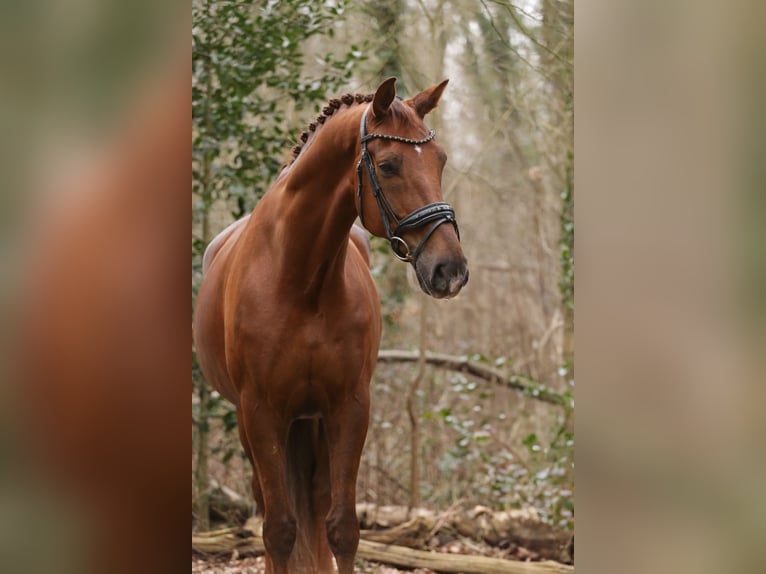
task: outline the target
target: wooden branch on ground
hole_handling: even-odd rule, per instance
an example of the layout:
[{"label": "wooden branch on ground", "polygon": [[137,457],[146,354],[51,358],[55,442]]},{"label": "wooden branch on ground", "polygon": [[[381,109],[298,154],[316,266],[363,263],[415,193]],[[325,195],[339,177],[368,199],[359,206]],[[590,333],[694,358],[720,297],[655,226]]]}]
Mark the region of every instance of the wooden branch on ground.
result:
[{"label": "wooden branch on ground", "polygon": [[[357,556],[363,559],[410,568],[427,568],[440,572],[472,574],[573,574],[573,567],[555,562],[521,562],[481,556],[441,553],[416,550],[401,546],[389,545],[364,539],[360,540]],[[264,550],[263,541],[258,528],[252,521],[244,528],[233,528],[192,535],[192,548],[195,552],[207,554],[229,553],[235,551],[262,554]]]},{"label": "wooden branch on ground", "polygon": [[[519,391],[525,392],[529,398],[565,407],[565,398],[561,395],[546,389],[542,387],[524,375],[516,374],[510,376],[495,368],[469,359],[464,356],[454,356],[426,351],[425,356],[426,363],[439,367],[469,374],[487,381],[503,385]],[[380,350],[378,354],[378,362],[383,363],[410,362],[417,362],[421,354],[417,351],[391,350]]]},{"label": "wooden branch on ground", "polygon": [[[483,506],[464,508],[459,504],[445,512],[438,513],[430,509],[416,508],[411,513],[406,506],[382,506],[366,503],[358,503],[357,510],[363,538],[370,541],[422,549],[426,549],[435,537],[442,541],[461,537],[495,546],[511,547],[516,546],[531,552],[538,558],[556,560],[570,564],[573,557],[567,549],[572,537],[571,532],[563,531],[542,522],[532,508],[497,512]],[[249,516],[252,509],[239,497],[223,489],[217,489],[211,499],[216,514],[222,516],[243,516],[243,506],[247,509],[242,520]],[[227,502],[225,494],[232,496],[231,507]]]},{"label": "wooden branch on ground", "polygon": [[381,530],[362,530],[362,538],[365,540],[391,545],[395,545],[404,546],[415,549],[422,549],[426,547],[432,535],[431,531],[434,525],[433,521],[421,516],[419,516],[410,520],[389,528]]},{"label": "wooden branch on ground", "polygon": [[494,546],[515,545],[535,553],[541,558],[569,562],[573,559],[567,549],[573,533],[560,530],[542,522],[532,510],[495,511],[479,505],[469,509],[457,508],[449,512],[440,514],[426,509],[416,509],[413,520],[408,520],[408,509],[403,506],[383,506],[361,503],[356,508],[365,539],[392,544],[397,544],[417,548],[424,548],[427,542],[436,535],[444,538],[457,535]]},{"label": "wooden branch on ground", "polygon": [[507,560],[482,556],[458,554],[451,554],[416,550],[399,546],[388,546],[384,544],[364,540],[360,540],[357,556],[363,559],[383,563],[410,568],[425,568],[440,572],[471,574],[570,574],[574,572],[574,567],[550,561],[540,562],[524,562]]},{"label": "wooden branch on ground", "polygon": [[211,478],[210,482],[209,499],[209,507],[211,516],[219,520],[223,520],[228,523],[239,523],[243,522],[252,514],[253,508],[251,504],[236,492],[226,486],[219,484],[217,480]]}]

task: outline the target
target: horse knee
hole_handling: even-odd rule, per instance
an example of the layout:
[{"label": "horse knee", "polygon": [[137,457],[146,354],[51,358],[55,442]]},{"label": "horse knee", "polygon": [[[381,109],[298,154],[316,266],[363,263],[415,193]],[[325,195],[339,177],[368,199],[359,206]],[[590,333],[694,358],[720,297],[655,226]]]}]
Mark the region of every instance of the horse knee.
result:
[{"label": "horse knee", "polygon": [[263,526],[263,539],[266,550],[272,558],[280,562],[286,562],[289,558],[296,540],[297,532],[296,521],[294,517],[288,514],[284,514],[277,516],[269,516],[267,512]]},{"label": "horse knee", "polygon": [[343,556],[352,555],[356,553],[360,537],[359,522],[357,517],[355,511],[341,513],[331,513],[326,520],[326,527],[329,544],[333,554]]}]

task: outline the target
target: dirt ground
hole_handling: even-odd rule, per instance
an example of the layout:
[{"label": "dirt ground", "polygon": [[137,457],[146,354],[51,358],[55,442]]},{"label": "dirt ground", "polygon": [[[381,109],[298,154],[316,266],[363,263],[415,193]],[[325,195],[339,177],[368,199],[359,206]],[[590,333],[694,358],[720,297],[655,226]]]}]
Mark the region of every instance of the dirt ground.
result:
[{"label": "dirt ground", "polygon": [[[206,558],[192,557],[192,574],[263,574],[265,570],[264,558],[260,556],[243,558]],[[401,570],[388,566],[375,564],[359,560],[355,571],[359,574],[397,574],[401,573],[416,574],[433,574],[432,570],[423,569],[409,570]]]}]

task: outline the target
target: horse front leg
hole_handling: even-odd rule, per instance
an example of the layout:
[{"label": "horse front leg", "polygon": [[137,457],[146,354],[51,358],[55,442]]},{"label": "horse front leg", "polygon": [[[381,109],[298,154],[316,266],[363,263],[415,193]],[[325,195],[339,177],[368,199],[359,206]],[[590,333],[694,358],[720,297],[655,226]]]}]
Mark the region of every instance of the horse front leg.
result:
[{"label": "horse front leg", "polygon": [[251,464],[252,476],[252,490],[257,509],[262,518],[265,513],[265,507],[257,471],[251,447],[248,441],[244,421],[244,416],[241,407],[237,407],[237,423],[240,441],[247,457]]},{"label": "horse front leg", "polygon": [[340,405],[330,410],[324,418],[328,436],[330,459],[331,504],[326,520],[326,527],[329,545],[336,559],[339,574],[354,574],[354,562],[359,540],[359,524],[356,512],[356,484],[358,469],[369,421],[369,391],[366,384],[357,393],[350,396]]},{"label": "horse front leg", "polygon": [[240,413],[242,417],[239,422],[243,427],[243,433],[247,443],[253,464],[253,492],[260,510],[263,515],[263,538],[266,551],[266,574],[288,574],[288,562],[294,546],[297,534],[296,518],[290,505],[286,482],[286,470],[285,445],[288,427],[265,409],[259,409],[257,415],[254,406],[244,405]]},{"label": "horse front leg", "polygon": [[320,419],[317,423],[314,444],[314,449],[316,456],[316,465],[312,485],[312,503],[314,528],[317,538],[317,554],[318,574],[334,574],[335,570],[332,559],[333,555],[329,547],[325,521],[330,509],[331,501],[330,468],[329,446],[326,431],[325,422]]},{"label": "horse front leg", "polygon": [[[241,443],[251,465],[252,476],[251,483],[251,488],[256,505],[256,508],[261,518],[265,517],[265,504],[255,461],[251,446],[247,437],[244,415],[241,407],[237,407],[237,414],[238,430]],[[265,571],[269,574],[274,573],[274,567],[269,557],[265,555],[265,560],[266,564]]]}]

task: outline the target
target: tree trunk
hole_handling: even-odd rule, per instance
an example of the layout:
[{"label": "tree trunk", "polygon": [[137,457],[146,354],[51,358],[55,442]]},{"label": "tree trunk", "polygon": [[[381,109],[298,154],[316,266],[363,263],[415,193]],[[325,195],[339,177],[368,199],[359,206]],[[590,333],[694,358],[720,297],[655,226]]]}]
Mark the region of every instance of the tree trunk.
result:
[{"label": "tree trunk", "polygon": [[[199,410],[197,421],[197,431],[194,436],[195,442],[193,446],[196,461],[196,466],[194,478],[196,496],[195,505],[196,525],[199,530],[209,530],[209,519],[210,515],[208,465],[209,449],[208,437],[209,423],[208,415],[209,407],[209,391],[206,381],[201,376],[197,383],[197,389]],[[202,160],[201,173],[201,195],[203,203],[202,220],[202,241],[207,246],[211,240],[211,235],[209,214],[213,198],[211,175],[212,169],[212,159],[209,153],[205,152]],[[207,69],[205,84],[206,97],[205,101],[210,102],[213,96],[212,67],[206,59]],[[211,117],[206,104],[205,122],[206,134],[212,133]],[[211,10],[209,1],[206,9]]]},{"label": "tree trunk", "polygon": [[210,512],[209,495],[208,462],[209,450],[207,426],[208,422],[207,412],[208,407],[207,402],[208,395],[205,381],[200,379],[198,387],[199,413],[196,437],[196,462],[195,475],[196,495],[195,512],[197,529],[201,531],[209,529],[209,516]]},{"label": "tree trunk", "polygon": [[[375,71],[375,75],[380,78],[386,78],[392,76],[397,77],[399,81],[403,83],[402,56],[400,41],[404,34],[401,16],[404,12],[403,0],[394,0],[387,2],[374,1],[365,3],[364,9],[369,15],[377,33],[377,37],[383,39],[377,53],[379,68]],[[400,84],[399,91],[406,87]]]}]

